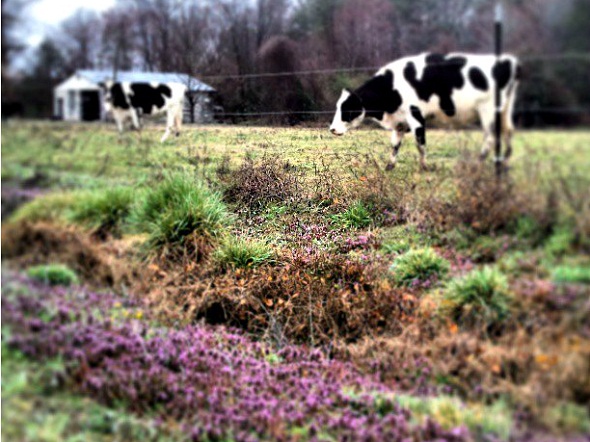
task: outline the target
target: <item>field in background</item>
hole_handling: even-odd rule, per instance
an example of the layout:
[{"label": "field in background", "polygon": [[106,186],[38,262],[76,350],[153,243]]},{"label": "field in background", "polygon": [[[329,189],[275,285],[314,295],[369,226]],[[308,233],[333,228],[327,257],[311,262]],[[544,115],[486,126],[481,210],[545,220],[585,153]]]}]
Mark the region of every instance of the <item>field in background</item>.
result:
[{"label": "field in background", "polygon": [[[335,137],[326,129],[213,126],[185,127],[180,137],[163,144],[157,143],[161,128],[150,127],[141,133],[129,132],[120,137],[112,125],[47,123],[14,124],[6,123],[3,128],[2,167],[3,181],[29,177],[37,170],[44,171],[62,186],[92,187],[107,179],[111,183],[133,184],[153,173],[172,168],[209,167],[217,164],[227,155],[232,165],[238,165],[245,156],[258,157],[265,154],[302,166],[309,171],[323,160],[342,170],[348,170],[366,154],[372,155],[384,166],[387,162],[390,150],[389,132],[377,129],[354,131],[342,137]],[[559,165],[583,168],[590,165],[588,150],[590,131],[529,131],[517,132],[514,143],[514,168],[517,173],[528,163],[521,161],[524,157],[542,161],[548,167]],[[428,157],[435,166],[451,166],[461,150],[466,148],[478,154],[483,137],[481,131],[453,131],[429,130],[427,134]],[[399,157],[399,169],[417,171],[417,155],[412,136],[406,136]]]},{"label": "field in background", "polygon": [[[484,165],[477,160],[482,139],[481,131],[427,131],[429,172],[420,172],[413,138],[407,135],[394,172],[384,172],[390,149],[388,131],[364,128],[336,138],[325,128],[280,128],[223,126],[185,127],[180,137],[159,144],[160,127],[118,135],[112,125],[8,122],[2,128],[3,276],[9,267],[50,283],[48,269],[30,270],[31,266],[59,262],[73,269],[82,282],[132,298],[147,309],[142,315],[116,318],[137,320],[149,327],[182,328],[194,323],[237,327],[275,352],[291,344],[320,349],[327,359],[348,361],[360,374],[373,376],[397,394],[399,404],[411,411],[413,430],[409,437],[437,437],[452,441],[452,429],[465,425],[471,435],[456,440],[482,440],[491,435],[503,440],[538,440],[545,431],[549,440],[572,440],[590,430],[588,407],[590,400],[590,202],[590,131],[517,131],[509,178],[498,186],[490,158]],[[78,380],[65,380],[58,389],[43,394],[44,361],[67,373],[62,360],[20,356],[32,345],[45,345],[28,322],[29,304],[18,299],[22,292],[35,297],[35,284],[19,283],[3,287],[3,298],[26,313],[3,330],[3,371],[8,370],[9,399],[32,417],[37,412],[60,437],[94,431],[92,427],[76,428],[67,417],[82,399],[65,395],[63,411],[50,418],[55,396],[82,392],[103,404],[84,403],[79,412],[87,421],[95,411],[103,419],[95,425],[107,441],[104,405],[117,408],[112,413],[115,438],[120,436],[120,422],[125,421],[138,440],[152,428],[152,412],[168,418],[166,400],[146,399],[147,420],[126,417],[126,392],[115,402]],[[341,438],[347,428],[322,421],[312,407],[305,424],[295,429],[292,422],[276,430],[296,441],[314,437],[313,422],[322,422],[325,438]],[[350,406],[364,417],[387,415],[380,395],[373,402],[356,407],[339,402],[343,416]],[[443,427],[428,436],[425,415]],[[22,386],[22,375],[36,380],[31,389]],[[9,415],[12,424],[7,431],[17,431],[19,416]],[[263,439],[271,436],[257,427],[247,429]],[[26,340],[8,344],[7,331]],[[63,269],[51,270],[62,280],[70,278]],[[48,321],[53,321],[52,306],[46,305]],[[163,429],[174,434],[174,423]],[[232,435],[215,433],[224,441]]]}]

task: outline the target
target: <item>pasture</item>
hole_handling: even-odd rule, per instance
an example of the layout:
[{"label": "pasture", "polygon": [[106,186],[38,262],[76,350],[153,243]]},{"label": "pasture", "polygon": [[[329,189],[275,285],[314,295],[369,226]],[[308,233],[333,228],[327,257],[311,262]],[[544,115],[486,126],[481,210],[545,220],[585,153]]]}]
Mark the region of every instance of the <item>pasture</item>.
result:
[{"label": "pasture", "polygon": [[[388,132],[368,127],[337,138],[325,126],[284,128],[215,125],[184,128],[180,136],[159,144],[160,127],[118,135],[111,125],[8,121],[2,127],[2,396],[15,412],[3,417],[2,435],[16,440],[408,440],[579,440],[590,431],[590,176],[590,131],[517,131],[508,176],[498,183],[491,160],[479,162],[482,131],[427,130],[429,172],[421,172],[413,137],[406,136],[394,171],[385,172],[390,150]],[[38,268],[49,264],[63,264],[66,268]]]}]

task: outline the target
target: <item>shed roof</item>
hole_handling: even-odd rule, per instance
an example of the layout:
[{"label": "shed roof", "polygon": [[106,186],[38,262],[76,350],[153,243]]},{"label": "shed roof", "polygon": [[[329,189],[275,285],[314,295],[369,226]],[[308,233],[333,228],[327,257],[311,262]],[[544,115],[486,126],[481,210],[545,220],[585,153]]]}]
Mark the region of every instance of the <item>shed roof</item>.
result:
[{"label": "shed roof", "polygon": [[[130,82],[155,82],[159,83],[174,82],[185,84],[191,92],[215,92],[215,89],[192,76],[186,74],[174,73],[150,72],[118,71],[117,74],[117,81]],[[112,78],[114,72],[106,70],[77,70],[76,74],[89,80],[94,83],[103,82]]]}]

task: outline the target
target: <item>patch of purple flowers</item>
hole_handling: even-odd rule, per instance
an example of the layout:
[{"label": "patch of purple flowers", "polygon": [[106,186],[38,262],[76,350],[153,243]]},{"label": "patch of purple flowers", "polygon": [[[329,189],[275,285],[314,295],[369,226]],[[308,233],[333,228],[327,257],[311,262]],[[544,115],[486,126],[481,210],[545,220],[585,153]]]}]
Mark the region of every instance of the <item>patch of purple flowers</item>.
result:
[{"label": "patch of purple flowers", "polygon": [[121,310],[140,310],[141,306],[124,300],[113,294],[90,292],[82,288],[50,288],[11,274],[5,274],[2,283],[2,320],[11,330],[10,345],[32,358],[39,360],[60,356],[66,362],[68,377],[78,390],[108,405],[124,403],[134,413],[158,413],[163,419],[174,419],[182,423],[194,441],[234,440],[239,441],[275,440],[405,441],[416,440],[462,441],[471,439],[465,427],[445,430],[432,420],[421,424],[410,423],[411,414],[381,393],[392,393],[376,376],[362,375],[351,364],[326,358],[321,351],[293,346],[275,350],[238,332],[222,328],[191,326],[178,329],[156,328],[144,314],[142,321],[116,314]]}]

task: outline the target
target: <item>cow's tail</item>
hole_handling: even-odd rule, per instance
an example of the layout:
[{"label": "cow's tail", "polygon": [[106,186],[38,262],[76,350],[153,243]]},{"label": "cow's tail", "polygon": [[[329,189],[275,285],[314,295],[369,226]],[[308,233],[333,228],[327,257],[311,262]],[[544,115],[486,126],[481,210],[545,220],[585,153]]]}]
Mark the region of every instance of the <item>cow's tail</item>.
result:
[{"label": "cow's tail", "polygon": [[506,90],[506,102],[503,107],[504,111],[504,124],[508,125],[508,130],[512,132],[514,123],[513,121],[514,115],[513,115],[516,98],[517,89],[520,81],[522,78],[522,69],[520,64],[518,58],[514,57],[512,59],[512,74]]}]

